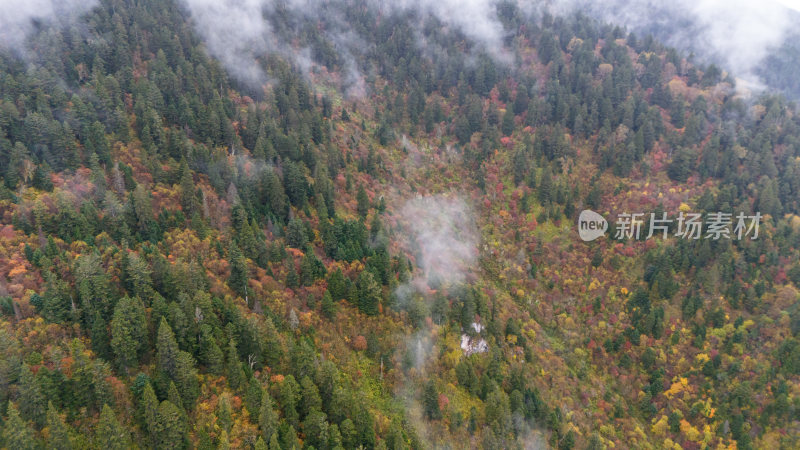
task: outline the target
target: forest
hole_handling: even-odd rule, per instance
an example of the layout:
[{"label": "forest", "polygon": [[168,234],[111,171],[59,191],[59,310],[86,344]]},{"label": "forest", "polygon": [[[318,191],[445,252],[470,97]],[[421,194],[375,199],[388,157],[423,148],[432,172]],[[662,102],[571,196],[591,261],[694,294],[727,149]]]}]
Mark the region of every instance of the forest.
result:
[{"label": "forest", "polygon": [[[278,1],[265,17],[274,39],[290,50],[257,52],[253,63],[258,82],[233,71],[195,27],[196,18],[183,0],[102,0],[75,21],[34,27],[21,50],[0,47],[0,448],[17,449],[246,449],[609,448],[800,448],[800,117],[797,105],[780,94],[741,95],[726,68],[693,59],[655,40],[579,14],[562,16],[523,10],[514,1],[498,1],[495,13],[504,33],[499,50],[423,11],[384,8],[368,0],[326,0],[315,15]],[[584,208],[611,218],[620,213],[741,212],[762,215],[758,239],[611,239],[581,242],[575,222]]]}]

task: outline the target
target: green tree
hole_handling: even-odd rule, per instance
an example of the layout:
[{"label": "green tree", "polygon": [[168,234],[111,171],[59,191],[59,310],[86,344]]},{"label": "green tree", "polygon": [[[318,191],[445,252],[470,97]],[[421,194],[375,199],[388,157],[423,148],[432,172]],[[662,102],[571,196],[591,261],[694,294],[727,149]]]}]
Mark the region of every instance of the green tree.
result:
[{"label": "green tree", "polygon": [[274,409],[272,399],[267,390],[265,389],[262,396],[258,419],[258,424],[261,431],[261,437],[266,441],[270,441],[273,436],[277,434],[278,420],[278,415]]},{"label": "green tree", "polygon": [[196,195],[196,187],[192,175],[184,159],[181,163],[180,170],[180,201],[183,212],[186,217],[191,217],[194,213],[198,212],[199,206]]},{"label": "green tree", "polygon": [[175,374],[179,349],[173,332],[166,320],[162,316],[157,333],[156,345],[157,351],[157,367],[166,374],[171,377]]},{"label": "green tree", "polygon": [[381,287],[377,282],[371,272],[364,270],[358,276],[356,283],[358,294],[358,304],[359,310],[368,315],[376,315],[379,310],[379,305],[382,295]]},{"label": "green tree", "polygon": [[163,376],[174,381],[180,393],[184,408],[190,409],[199,394],[199,388],[194,359],[189,353],[179,349],[173,332],[163,316],[157,334],[156,345],[157,353],[156,357],[157,367]]},{"label": "green tree", "polygon": [[291,161],[286,161],[284,168],[284,185],[286,189],[286,193],[292,205],[296,207],[301,208],[305,202],[307,193],[307,183],[304,172],[302,167],[302,163],[295,163]]},{"label": "green tree", "polygon": [[286,237],[286,241],[288,245],[294,248],[302,249],[306,246],[307,240],[305,227],[302,221],[298,218],[291,219],[287,226]]},{"label": "green tree", "polygon": [[423,408],[425,417],[430,420],[437,420],[442,418],[442,414],[439,405],[439,394],[435,384],[434,380],[430,380],[424,385],[423,396]]},{"label": "green tree", "polygon": [[767,177],[762,177],[761,184],[757,200],[757,209],[762,215],[767,214],[771,215],[775,218],[780,217],[783,208],[778,197],[779,188],[776,180],[772,179],[767,179]]},{"label": "green tree", "polygon": [[252,419],[257,422],[260,408],[263,389],[259,380],[255,377],[251,377],[244,396],[244,403]]},{"label": "green tree", "polygon": [[486,416],[486,420],[490,427],[497,433],[502,435],[508,432],[511,428],[511,413],[508,395],[498,387],[494,387],[496,388],[487,396],[485,406]]},{"label": "green tree", "polygon": [[186,425],[183,420],[183,415],[180,409],[175,405],[167,400],[163,400],[159,406],[157,412],[157,418],[155,430],[155,448],[167,450],[170,449],[181,449],[186,447],[185,435],[186,433]]},{"label": "green tree", "polygon": [[219,450],[230,450],[231,446],[227,431],[223,429],[220,434],[218,438],[218,443],[216,449]]},{"label": "green tree", "polygon": [[269,210],[278,217],[282,219],[286,217],[287,211],[287,196],[285,192],[283,184],[274,170],[268,170],[265,174],[265,178],[262,182],[263,188],[262,202],[267,205]]},{"label": "green tree", "polygon": [[338,268],[329,274],[327,282],[328,290],[333,300],[338,301],[346,298],[347,294],[347,283],[341,269]]},{"label": "green tree", "polygon": [[308,415],[312,410],[322,410],[322,401],[317,387],[314,383],[308,376],[304,376],[301,380],[300,384],[301,388],[301,400],[300,404],[301,408],[301,414],[304,416]]},{"label": "green tree", "polygon": [[510,136],[513,132],[515,125],[514,119],[515,119],[514,113],[511,108],[507,108],[502,120],[502,133],[507,136]]},{"label": "green tree", "polygon": [[264,437],[259,436],[255,444],[254,449],[257,450],[268,450],[267,444],[265,442],[263,438]]},{"label": "green tree", "polygon": [[145,386],[143,390],[141,402],[141,408],[145,426],[145,430],[148,434],[152,444],[155,444],[157,423],[158,419],[158,410],[159,404],[155,393],[149,381]]},{"label": "green tree", "polygon": [[126,429],[120,424],[113,410],[106,404],[102,408],[95,436],[95,440],[97,448],[104,449],[123,450],[130,448],[130,435]]},{"label": "green tree", "polygon": [[363,185],[359,184],[356,197],[357,203],[357,211],[360,217],[366,218],[370,207],[370,203],[369,198]]},{"label": "green tree", "polygon": [[233,423],[233,411],[230,396],[226,391],[218,399],[216,411],[217,422],[222,429],[226,432],[230,432],[231,427]]},{"label": "green tree", "polygon": [[54,273],[48,272],[45,275],[45,292],[42,298],[42,307],[41,314],[48,320],[52,322],[61,323],[67,320],[71,317],[72,305],[72,300],[69,287],[65,281],[59,279]]},{"label": "green tree", "polygon": [[690,150],[686,149],[679,149],[673,158],[667,169],[668,176],[674,181],[683,182],[687,181],[693,169],[694,163],[694,157]]},{"label": "green tree", "polygon": [[318,410],[315,410],[308,414],[303,423],[303,430],[309,445],[315,448],[325,448],[327,445],[329,437],[329,425],[326,419],[327,418],[326,414]]},{"label": "green tree", "polygon": [[330,320],[332,320],[335,318],[337,310],[336,303],[334,302],[329,290],[325,290],[321,303],[321,309],[324,316]]},{"label": "green tree", "polygon": [[227,349],[227,378],[230,388],[237,391],[243,384],[245,380],[245,376],[239,358],[236,342],[232,339],[230,339]]},{"label": "green tree", "polygon": [[231,270],[228,284],[234,291],[243,296],[247,296],[247,286],[249,278],[249,272],[246,261],[239,248],[234,241],[230,243],[228,258],[229,259]]},{"label": "green tree", "polygon": [[279,388],[279,401],[286,420],[292,426],[299,424],[299,416],[297,409],[299,387],[294,377],[291,374],[286,376]]},{"label": "green tree", "polygon": [[685,106],[683,100],[677,97],[672,103],[672,108],[670,112],[670,116],[672,124],[677,128],[683,128],[685,124]]},{"label": "green tree", "polygon": [[151,271],[145,260],[143,260],[136,252],[126,252],[125,255],[127,264],[123,263],[123,276],[126,287],[130,293],[141,298],[150,299],[152,295],[152,282]]},{"label": "green tree", "polygon": [[35,377],[27,364],[22,364],[19,375],[19,408],[23,418],[30,420],[38,427],[43,426],[45,422],[47,405],[47,401]]},{"label": "green tree", "polygon": [[300,268],[301,284],[305,286],[310,286],[319,278],[324,277],[326,269],[324,265],[315,254],[312,247],[308,246],[304,255],[301,261]]},{"label": "green tree", "polygon": [[31,450],[36,450],[38,447],[34,432],[30,427],[20,416],[19,412],[13,403],[9,402],[7,413],[8,417],[3,424],[3,441],[6,447],[10,449]]},{"label": "green tree", "polygon": [[288,262],[288,266],[286,279],[286,283],[285,283],[288,288],[294,289],[300,286],[300,282],[299,277],[296,269],[294,261],[290,259]]},{"label": "green tree", "polygon": [[176,365],[176,372],[173,379],[179,391],[185,409],[191,409],[199,394],[199,389],[198,374],[195,365],[194,359],[188,352],[180,351],[177,358]]},{"label": "green tree", "polygon": [[221,375],[224,367],[224,356],[215,339],[211,327],[207,324],[203,324],[201,327],[200,338],[200,360],[205,366],[207,371],[214,375]]},{"label": "green tree", "polygon": [[111,345],[120,367],[126,369],[137,365],[141,350],[145,347],[147,332],[147,320],[144,305],[139,298],[123,297],[115,307],[111,327],[112,338]]},{"label": "green tree", "polygon": [[54,406],[52,402],[48,402],[48,407],[46,417],[46,423],[48,430],[46,442],[47,447],[50,448],[62,450],[69,450],[73,448],[72,442],[70,438],[70,429],[58,411]]},{"label": "green tree", "polygon": [[463,145],[468,144],[471,138],[472,132],[470,128],[470,124],[466,116],[462,114],[458,114],[455,120],[455,134],[460,144]]}]

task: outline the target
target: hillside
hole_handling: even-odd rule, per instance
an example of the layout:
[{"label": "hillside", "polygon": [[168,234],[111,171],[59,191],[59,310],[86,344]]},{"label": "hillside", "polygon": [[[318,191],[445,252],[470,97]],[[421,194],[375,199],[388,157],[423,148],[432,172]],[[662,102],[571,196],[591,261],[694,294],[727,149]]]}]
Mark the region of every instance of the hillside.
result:
[{"label": "hillside", "polygon": [[[725,68],[691,63],[677,50],[581,15],[555,16],[500,2],[488,29],[435,9],[383,7],[365,0],[330,0],[309,8],[297,1],[248,10],[253,1],[223,12],[197,1],[103,0],[69,22],[36,23],[21,45],[4,40],[0,56],[0,442],[2,448],[297,448],[798,448],[800,442],[800,127],[797,106],[776,93],[743,99]],[[667,236],[614,239],[619,213],[677,216],[685,212],[762,215],[757,237],[681,239],[673,222]],[[576,223],[582,209],[597,211],[612,223],[606,238],[581,241]]]}]

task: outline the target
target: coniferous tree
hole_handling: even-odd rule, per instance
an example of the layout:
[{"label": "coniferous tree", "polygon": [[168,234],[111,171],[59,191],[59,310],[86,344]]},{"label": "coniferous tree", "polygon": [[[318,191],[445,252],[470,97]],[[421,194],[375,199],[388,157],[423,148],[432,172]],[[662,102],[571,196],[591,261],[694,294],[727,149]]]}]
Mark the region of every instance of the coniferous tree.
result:
[{"label": "coniferous tree", "polygon": [[196,187],[190,171],[184,159],[181,163],[180,172],[180,203],[185,216],[190,217],[197,212],[199,207],[196,195]]},{"label": "coniferous tree", "polygon": [[158,417],[158,410],[159,404],[155,393],[149,381],[145,386],[142,393],[141,408],[146,432],[147,432],[151,442],[154,446],[156,439],[156,432]]},{"label": "coniferous tree", "polygon": [[268,450],[267,444],[265,442],[263,438],[260,435],[256,441],[254,448],[256,450]]},{"label": "coniferous tree", "polygon": [[208,372],[215,375],[221,375],[224,364],[224,358],[223,353],[219,347],[212,333],[211,327],[207,324],[201,325],[200,342],[200,356],[201,362],[205,365]]},{"label": "coniferous tree", "polygon": [[287,244],[292,247],[300,249],[304,248],[307,242],[307,238],[303,222],[299,218],[295,218],[291,220],[287,226],[286,237]]},{"label": "coniferous tree", "polygon": [[72,300],[70,295],[68,286],[64,281],[59,279],[55,274],[48,272],[45,275],[46,282],[44,295],[42,297],[42,307],[41,314],[47,319],[53,322],[60,323],[66,321],[71,317],[72,305]]},{"label": "coniferous tree", "polygon": [[288,263],[288,269],[286,279],[286,287],[294,289],[299,287],[299,277],[295,268],[295,263],[291,259]]},{"label": "coniferous tree", "polygon": [[363,185],[359,185],[357,192],[356,198],[357,202],[357,211],[360,217],[366,218],[370,207],[369,199],[365,189],[364,189]]},{"label": "coniferous tree", "polygon": [[359,310],[368,315],[376,315],[379,310],[379,306],[382,295],[380,286],[370,272],[365,270],[360,273],[356,283],[358,295],[358,304]]},{"label": "coniferous tree", "polygon": [[247,296],[247,286],[249,278],[249,272],[246,261],[239,248],[234,242],[231,242],[228,255],[231,269],[230,277],[228,282],[232,289],[240,295],[243,296]]},{"label": "coniferous tree", "polygon": [[147,323],[144,306],[139,298],[124,297],[120,300],[115,308],[111,326],[112,339],[111,346],[117,359],[118,364],[124,369],[134,367],[138,362],[140,352],[146,343]]},{"label": "coniferous tree", "polygon": [[329,290],[325,290],[321,303],[321,309],[324,316],[330,320],[332,320],[335,318],[337,309]]},{"label": "coniferous tree", "polygon": [[23,418],[31,421],[38,427],[44,426],[46,417],[47,405],[47,401],[35,377],[27,364],[22,364],[19,374],[19,410]]},{"label": "coniferous tree", "polygon": [[670,116],[672,124],[677,128],[683,128],[685,124],[685,108],[683,100],[680,98],[676,98],[672,103],[672,108],[670,112]]},{"label": "coniferous tree", "polygon": [[251,418],[253,418],[253,422],[257,422],[258,420],[261,402],[261,398],[263,389],[259,380],[255,377],[251,377],[248,384],[244,397],[244,402]]},{"label": "coniferous tree", "polygon": [[439,405],[439,394],[434,381],[430,379],[425,385],[423,392],[423,408],[426,419],[435,420],[441,419],[442,415]]},{"label": "coniferous tree", "polygon": [[267,390],[264,390],[262,395],[258,418],[258,422],[261,432],[261,436],[264,440],[269,442],[277,433],[278,423],[278,416],[273,408],[272,399]]},{"label": "coniferous tree", "polygon": [[160,404],[157,411],[157,419],[155,429],[155,448],[160,449],[181,449],[186,447],[185,443],[186,425],[183,420],[181,410],[175,405],[167,400],[163,400]]},{"label": "coniferous tree", "polygon": [[347,287],[344,276],[341,270],[338,268],[331,272],[328,278],[327,282],[328,290],[333,300],[336,301],[346,298],[347,294]]},{"label": "coniferous tree", "polygon": [[184,351],[179,351],[176,362],[176,372],[173,379],[177,387],[183,402],[182,407],[187,410],[192,408],[200,392],[198,382],[198,375],[192,355]]},{"label": "coniferous tree", "polygon": [[35,438],[34,432],[30,427],[20,416],[19,412],[14,404],[9,402],[7,410],[8,419],[3,422],[3,441],[6,447],[10,449],[33,450],[38,448],[37,442]]},{"label": "coniferous tree", "polygon": [[507,136],[510,136],[513,132],[515,124],[514,121],[515,118],[514,113],[511,108],[507,108],[502,120],[502,133]]},{"label": "coniferous tree", "polygon": [[217,422],[222,429],[226,433],[230,432],[233,421],[233,413],[230,396],[226,391],[218,399],[216,412]]},{"label": "coniferous tree", "polygon": [[173,332],[166,319],[162,317],[157,333],[156,347],[157,349],[157,367],[166,374],[171,377],[175,374],[179,349]]},{"label": "coniferous tree", "polygon": [[227,360],[226,367],[227,365],[226,373],[228,382],[232,390],[237,390],[241,387],[245,380],[245,376],[239,358],[238,352],[235,341],[232,338],[229,342],[227,349]]},{"label": "coniferous tree", "polygon": [[48,431],[46,442],[47,447],[50,448],[68,450],[74,448],[70,436],[70,429],[51,401],[49,401],[46,416],[46,424]]},{"label": "coniferous tree", "polygon": [[95,440],[97,448],[113,450],[121,450],[130,448],[130,436],[128,432],[119,422],[113,410],[106,403],[101,412],[95,435]]},{"label": "coniferous tree", "polygon": [[294,377],[291,374],[286,376],[279,389],[279,401],[284,414],[284,417],[289,424],[293,426],[299,423],[299,415],[297,409],[299,391],[299,387]]}]

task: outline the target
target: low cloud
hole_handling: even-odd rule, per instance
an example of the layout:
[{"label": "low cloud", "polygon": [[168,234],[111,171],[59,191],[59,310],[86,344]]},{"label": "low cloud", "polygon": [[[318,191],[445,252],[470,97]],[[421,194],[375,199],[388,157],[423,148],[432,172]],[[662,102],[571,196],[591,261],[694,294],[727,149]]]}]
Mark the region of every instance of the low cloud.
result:
[{"label": "low cloud", "polygon": [[265,75],[258,63],[257,58],[275,43],[269,41],[272,36],[271,27],[264,17],[264,5],[262,0],[185,0],[184,2],[189,9],[197,31],[203,38],[210,54],[221,62],[235,78],[243,82],[257,85],[266,80]]},{"label": "low cloud", "polygon": [[459,195],[436,195],[415,198],[406,202],[399,212],[399,222],[403,239],[414,255],[422,274],[410,282],[410,287],[417,289],[424,284],[430,287],[443,284],[451,285],[463,282],[471,269],[477,262],[478,251],[477,247],[479,236],[472,208]]},{"label": "low cloud", "polygon": [[[347,17],[346,9],[355,7],[349,2],[315,2],[308,0],[290,0],[282,2],[275,0],[182,0],[194,22],[196,31],[203,39],[210,54],[221,62],[235,78],[254,87],[260,86],[268,80],[259,60],[268,54],[277,54],[286,58],[308,76],[319,66],[313,59],[309,48],[298,44],[298,36],[288,37],[277,28],[286,27],[290,29],[296,25],[295,21],[304,20],[315,25],[320,33],[335,50],[341,60],[341,90],[351,96],[359,97],[365,94],[364,69],[358,65],[358,56],[369,50],[371,37],[357,35]],[[415,12],[423,20],[433,16],[450,28],[459,31],[485,51],[500,61],[511,61],[503,45],[505,31],[496,14],[496,0],[400,0],[388,5],[372,0],[368,0],[362,5],[384,14]],[[300,29],[292,29],[292,33],[302,33]]]},{"label": "low cloud", "polygon": [[0,48],[13,51],[20,56],[27,57],[28,53],[25,48],[26,39],[37,30],[57,26],[63,26],[70,23],[93,8],[98,4],[97,0],[3,0],[0,4]]},{"label": "low cloud", "polygon": [[761,84],[755,73],[766,57],[786,40],[790,32],[796,29],[800,14],[778,1],[724,0],[678,0],[671,2],[659,2],[651,0],[612,0],[604,2],[596,2],[585,0],[556,0],[550,4],[550,10],[557,14],[569,14],[581,12],[606,22],[623,26],[641,36],[651,33],[658,39],[687,53],[692,52],[707,62],[716,62],[751,86]]}]

